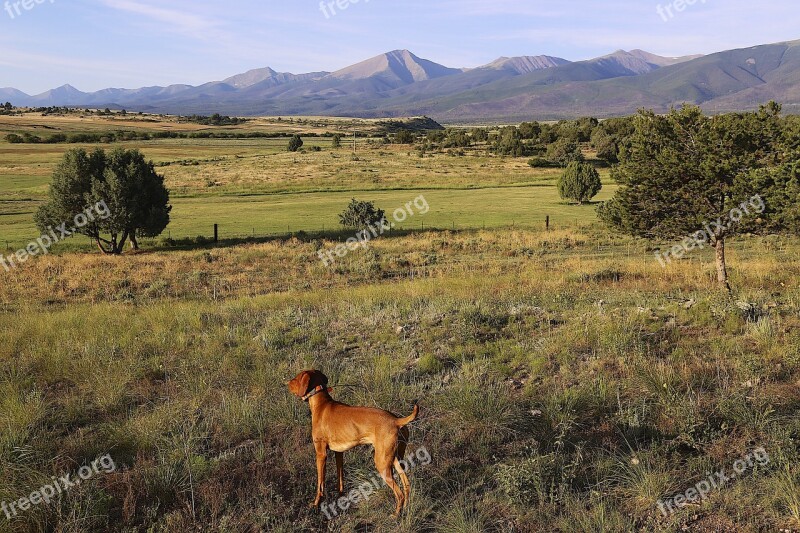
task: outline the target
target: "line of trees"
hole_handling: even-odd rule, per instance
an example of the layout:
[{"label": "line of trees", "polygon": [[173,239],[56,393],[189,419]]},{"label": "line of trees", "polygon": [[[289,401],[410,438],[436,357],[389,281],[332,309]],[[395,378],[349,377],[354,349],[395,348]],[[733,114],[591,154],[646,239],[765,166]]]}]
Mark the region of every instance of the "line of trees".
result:
[{"label": "line of trees", "polygon": [[179,117],[180,121],[212,126],[233,126],[247,123],[249,119],[237,117],[223,116],[218,113],[216,113],[211,116],[195,115],[191,115],[184,117]]},{"label": "line of trees", "polygon": [[501,156],[520,157],[533,157],[529,162],[532,167],[566,167],[569,163],[583,160],[581,146],[588,146],[595,150],[598,158],[610,164],[617,163],[619,152],[633,131],[633,117],[618,118],[601,121],[590,116],[575,120],[565,120],[552,124],[526,121],[518,126],[508,126],[495,130],[487,128],[451,128],[422,132],[409,132],[400,136],[387,137],[387,142],[409,144],[415,141],[421,153],[439,149],[466,148],[484,144],[490,152]]},{"label": "line of trees", "polygon": [[[13,144],[50,144],[101,143],[105,144],[128,141],[145,141],[163,139],[243,139],[266,138],[271,139],[290,138],[295,134],[283,132],[238,132],[224,131],[218,132],[210,131],[188,132],[163,131],[155,132],[125,131],[121,130],[113,132],[91,133],[55,133],[45,137],[25,132],[19,134],[13,133],[5,135],[6,141]],[[304,133],[303,137],[334,137],[334,133]]]}]

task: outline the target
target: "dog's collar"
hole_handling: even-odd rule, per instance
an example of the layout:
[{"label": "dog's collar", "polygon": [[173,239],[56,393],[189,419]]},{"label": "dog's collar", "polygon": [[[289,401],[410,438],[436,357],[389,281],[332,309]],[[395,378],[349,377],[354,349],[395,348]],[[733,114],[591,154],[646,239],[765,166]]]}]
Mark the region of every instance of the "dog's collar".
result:
[{"label": "dog's collar", "polygon": [[305,402],[309,400],[312,397],[322,392],[332,392],[333,388],[327,388],[321,385],[315,388],[307,394],[302,397],[302,400]]}]

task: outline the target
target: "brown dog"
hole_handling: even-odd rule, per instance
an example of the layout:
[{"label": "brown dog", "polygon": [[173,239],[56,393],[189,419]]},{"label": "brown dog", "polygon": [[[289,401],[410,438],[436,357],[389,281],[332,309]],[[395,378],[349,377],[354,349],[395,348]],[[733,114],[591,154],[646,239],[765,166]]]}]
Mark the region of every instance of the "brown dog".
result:
[{"label": "brown dog", "polygon": [[[396,500],[396,517],[408,502],[410,491],[409,481],[400,464],[405,455],[409,432],[406,426],[417,418],[420,408],[415,404],[411,416],[399,418],[389,412],[374,408],[354,407],[334,401],[329,394],[328,379],[324,374],[316,370],[305,370],[288,383],[289,391],[310,404],[312,419],[312,437],[316,453],[317,481],[316,497],[311,506],[317,508],[324,497],[324,484],[327,453],[329,449],[335,452],[338,480],[338,489],[341,496],[344,492],[343,453],[359,445],[370,444],[375,448],[374,459],[378,472],[393,492]],[[403,484],[402,491],[393,477],[392,466],[396,470]]]}]

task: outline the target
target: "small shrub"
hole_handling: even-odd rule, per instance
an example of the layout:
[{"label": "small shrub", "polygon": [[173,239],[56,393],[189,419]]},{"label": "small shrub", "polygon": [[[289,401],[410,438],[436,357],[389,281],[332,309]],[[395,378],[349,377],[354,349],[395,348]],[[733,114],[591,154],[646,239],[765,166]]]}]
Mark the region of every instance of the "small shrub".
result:
[{"label": "small shrub", "polygon": [[293,135],[288,144],[287,149],[290,152],[296,152],[300,150],[304,144],[302,138],[297,134]]},{"label": "small shrub", "polygon": [[568,164],[565,171],[558,181],[557,185],[561,198],[575,201],[580,204],[587,203],[602,190],[602,184],[598,171],[590,164],[576,161]]},{"label": "small shrub", "polygon": [[339,216],[341,225],[348,228],[359,229],[365,229],[371,226],[380,224],[385,218],[385,212],[381,209],[376,208],[374,202],[360,201],[353,198],[348,206]]},{"label": "small shrub", "polygon": [[547,159],[540,157],[533,157],[528,161],[528,165],[533,168],[547,168],[551,166],[551,163]]}]

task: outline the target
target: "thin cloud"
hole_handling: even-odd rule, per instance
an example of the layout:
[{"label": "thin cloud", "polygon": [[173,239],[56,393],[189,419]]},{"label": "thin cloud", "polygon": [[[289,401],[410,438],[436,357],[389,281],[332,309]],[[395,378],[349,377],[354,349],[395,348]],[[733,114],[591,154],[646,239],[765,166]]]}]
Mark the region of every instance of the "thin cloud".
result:
[{"label": "thin cloud", "polygon": [[211,20],[189,12],[163,8],[150,5],[132,0],[102,0],[103,4],[110,8],[140,15],[155,21],[163,23],[184,33],[192,33],[200,37],[203,32],[217,28],[217,23]]}]

